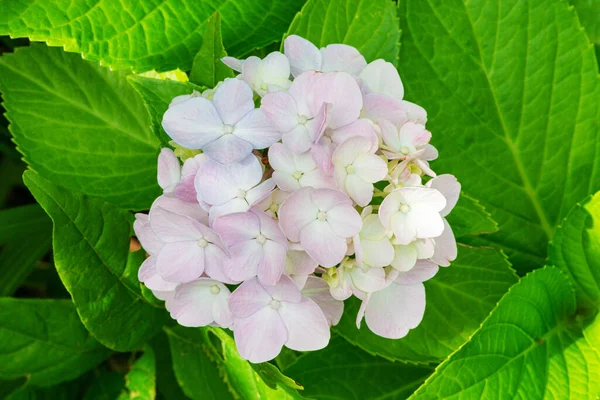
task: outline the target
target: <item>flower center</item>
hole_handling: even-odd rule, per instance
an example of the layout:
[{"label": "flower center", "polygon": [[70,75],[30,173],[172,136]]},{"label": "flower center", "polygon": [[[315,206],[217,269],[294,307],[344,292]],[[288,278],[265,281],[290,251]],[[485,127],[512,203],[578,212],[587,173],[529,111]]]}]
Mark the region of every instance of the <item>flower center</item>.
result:
[{"label": "flower center", "polygon": [[199,243],[197,243],[199,247],[203,248],[207,246],[208,245],[208,241],[206,239],[202,238],[197,242]]},{"label": "flower center", "polygon": [[237,194],[237,198],[240,199],[245,199],[247,193],[246,191],[242,189],[238,189]]},{"label": "flower center", "polygon": [[295,171],[293,174],[293,177],[297,180],[301,179],[301,178],[303,175],[303,173],[299,171]]},{"label": "flower center", "polygon": [[301,125],[305,125],[307,123],[308,119],[309,118],[303,115],[300,115],[298,118],[298,123]]},{"label": "flower center", "polygon": [[226,124],[224,125],[223,126],[223,130],[224,134],[232,134],[234,129],[235,128],[231,125]]},{"label": "flower center", "polygon": [[266,241],[267,240],[265,236],[261,234],[260,234],[256,237],[256,241],[260,244],[263,245]]},{"label": "flower center", "polygon": [[345,168],[347,173],[350,174],[354,174],[355,172],[355,168],[353,164],[349,164],[351,165],[346,166],[346,168]]},{"label": "flower center", "polygon": [[400,153],[404,155],[408,155],[410,153],[410,149],[406,146],[404,146],[400,149]]},{"label": "flower center", "polygon": [[212,287],[211,285],[210,292],[215,295],[219,293],[220,293],[220,289],[217,285],[213,285]]},{"label": "flower center", "polygon": [[279,309],[281,304],[280,305],[280,301],[276,300],[272,300],[270,303],[271,308],[275,310]]},{"label": "flower center", "polygon": [[327,216],[327,213],[322,211],[319,211],[317,215],[317,219],[321,221],[322,221],[326,220]]},{"label": "flower center", "polygon": [[407,213],[411,210],[411,207],[409,205],[405,204],[401,204],[399,209],[400,209],[401,212],[406,214]]}]

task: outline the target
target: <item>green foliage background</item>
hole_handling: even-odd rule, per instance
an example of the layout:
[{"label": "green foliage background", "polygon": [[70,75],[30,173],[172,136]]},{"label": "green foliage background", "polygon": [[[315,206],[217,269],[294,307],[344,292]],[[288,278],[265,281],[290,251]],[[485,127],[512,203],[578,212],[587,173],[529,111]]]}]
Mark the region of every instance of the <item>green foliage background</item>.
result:
[{"label": "green foliage background", "polygon": [[[598,399],[600,395],[600,76],[600,0],[401,0],[147,0],[132,2],[117,0],[0,0],[0,87],[5,113],[0,123],[0,398],[9,399],[451,399]],[[213,85],[232,74],[217,61],[221,56],[262,56],[277,48],[288,33],[304,36],[319,46],[340,42],[356,46],[370,62],[380,57],[397,65],[406,88],[406,98],[427,108],[434,145],[441,151],[435,169],[458,176],[464,192],[450,219],[460,246],[458,259],[426,284],[428,303],[423,323],[402,340],[386,340],[353,325],[357,304],[350,301],[327,349],[310,353],[284,352],[273,362],[253,366],[240,358],[231,335],[217,328],[194,329],[177,326],[135,276],[145,254],[130,248],[132,211],[147,210],[160,189],[155,184],[157,151],[169,141],[159,123],[172,97]],[[189,73],[190,82],[173,81],[155,73],[178,69]]]}]

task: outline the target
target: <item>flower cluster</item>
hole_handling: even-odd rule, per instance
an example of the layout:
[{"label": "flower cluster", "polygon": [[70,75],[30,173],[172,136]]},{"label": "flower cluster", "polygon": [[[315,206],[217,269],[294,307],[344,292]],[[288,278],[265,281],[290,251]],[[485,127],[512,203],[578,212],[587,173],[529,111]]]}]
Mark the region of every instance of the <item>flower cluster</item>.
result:
[{"label": "flower cluster", "polygon": [[174,98],[162,121],[176,151],[162,149],[158,162],[158,182],[164,191],[147,214],[137,214],[134,229],[149,256],[139,270],[139,279],[164,301],[172,317],[185,326],[218,326],[232,329],[240,355],[254,363],[274,359],[284,346],[294,350],[318,350],[328,345],[331,327],[340,321],[345,300],[353,295],[363,301],[356,322],[359,327],[363,318],[372,332],[387,338],[401,338],[420,323],[425,309],[425,291],[422,283],[457,257],[453,233],[445,218],[457,201],[461,187],[452,175],[436,175],[428,163],[437,157],[437,150],[430,144],[431,134],[425,127],[427,116],[424,109],[403,99],[405,89],[394,65],[381,59],[368,63],[356,48],[336,43],[320,49],[301,37],[289,36],[284,43],[284,54],[275,51],[263,59],[252,57],[242,60],[226,57],[223,62],[241,74],[208,90]]}]

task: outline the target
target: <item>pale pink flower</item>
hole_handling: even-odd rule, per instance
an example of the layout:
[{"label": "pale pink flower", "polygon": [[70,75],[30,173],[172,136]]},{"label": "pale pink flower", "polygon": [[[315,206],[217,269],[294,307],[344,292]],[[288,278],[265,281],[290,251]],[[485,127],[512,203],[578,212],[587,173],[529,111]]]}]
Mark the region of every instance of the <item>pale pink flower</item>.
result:
[{"label": "pale pink flower", "polygon": [[237,162],[249,155],[253,149],[263,149],[278,141],[281,137],[280,133],[276,132],[260,109],[255,109],[252,90],[248,84],[238,79],[228,79],[215,93],[212,102],[202,97],[194,97],[170,107],[164,115],[162,123],[165,130],[174,141],[180,145],[190,149],[202,149],[207,156],[223,164],[229,164]]},{"label": "pale pink flower", "polygon": [[365,206],[369,204],[373,196],[374,187],[373,183],[383,180],[386,176],[388,172],[387,163],[374,153],[371,140],[362,136],[356,136],[348,139],[337,148],[333,154],[332,160],[334,167],[334,174],[338,188],[344,191],[360,206]]},{"label": "pale pink flower", "polygon": [[285,200],[279,211],[280,225],[287,238],[293,242],[299,242],[308,254],[321,266],[330,267],[339,263],[345,255],[348,247],[346,239],[354,236],[360,231],[362,224],[360,216],[352,205],[352,201],[341,191],[330,189],[301,188],[296,191]]},{"label": "pale pink flower", "polygon": [[402,273],[385,289],[369,294],[362,304],[357,317],[357,324],[359,328],[363,315],[370,330],[381,337],[392,339],[398,339],[407,335],[410,330],[416,328],[422,320],[425,309],[425,290],[422,282],[434,276],[438,269],[437,265],[427,261],[419,261],[411,271]]},{"label": "pale pink flower", "polygon": [[446,206],[446,199],[439,191],[430,188],[408,187],[393,190],[383,201],[379,210],[379,216],[384,228],[393,230],[397,244],[408,244],[417,239],[430,238],[434,238],[442,234],[444,228],[443,219],[440,213]]},{"label": "pale pink flower", "polygon": [[302,295],[311,299],[321,308],[330,326],[334,326],[338,324],[342,316],[344,308],[344,302],[337,300],[331,296],[329,284],[322,279],[315,276],[308,276],[305,284],[302,289]]},{"label": "pale pink flower", "polygon": [[228,214],[217,218],[214,224],[214,228],[221,236],[223,241],[227,246],[231,254],[231,258],[226,264],[227,274],[234,280],[242,281],[256,276],[261,283],[267,285],[275,285],[283,273],[286,259],[287,241],[276,220],[261,211],[252,209],[248,212]]},{"label": "pale pink flower", "polygon": [[167,299],[165,305],[172,318],[176,320],[180,325],[190,327],[198,327],[212,325],[228,328],[233,324],[233,318],[228,303],[230,292],[228,288],[220,282],[207,278],[200,278],[191,282],[179,285],[175,291],[174,295]]},{"label": "pale pink flower", "polygon": [[365,59],[356,48],[342,44],[331,44],[324,48],[319,49],[311,42],[297,35],[289,35],[284,42],[284,52],[290,61],[292,75],[296,77],[304,72],[309,71],[332,72],[337,71],[346,72],[357,77],[367,64]]},{"label": "pale pink flower", "polygon": [[273,218],[277,218],[278,211],[280,206],[291,193],[279,189],[275,189],[255,206],[258,209],[264,212]]},{"label": "pale pink flower", "polygon": [[330,292],[333,297],[338,300],[344,300],[353,295],[361,299],[365,298],[367,293],[376,292],[382,289],[386,286],[386,273],[384,268],[378,267],[360,267],[354,259],[347,259],[336,268],[334,273],[332,269],[328,270],[328,275],[323,275],[330,286]]},{"label": "pale pink flower", "polygon": [[[431,260],[441,266],[449,266],[451,261],[456,259],[458,250],[455,238],[452,229],[445,218],[444,218],[444,231],[440,236],[435,239],[435,244],[434,253],[431,257]],[[447,201],[446,207],[439,213],[445,217],[450,213],[456,204],[460,195],[461,186],[454,176],[446,174],[438,176],[427,182],[427,186],[437,190],[443,194]]]},{"label": "pale pink flower", "polygon": [[156,262],[156,271],[164,280],[174,282],[189,282],[199,278],[205,272],[212,278],[225,282],[229,281],[225,275],[223,264],[227,257],[224,246],[218,234],[208,227],[195,219],[166,210],[160,207],[153,207],[150,212],[150,225],[152,230],[161,241],[165,243],[157,255]]},{"label": "pale pink flower", "polygon": [[319,306],[307,297],[303,297],[300,291],[288,277],[283,276],[279,282],[273,286],[262,285],[255,279],[248,280],[241,284],[231,295],[229,299],[229,305],[234,317],[233,331],[237,349],[242,357],[254,363],[266,362],[276,357],[284,345],[292,350],[305,351],[322,349],[328,344],[330,337],[329,323]]},{"label": "pale pink flower", "polygon": [[248,210],[268,195],[276,187],[272,179],[268,179],[261,183],[263,175],[263,168],[259,160],[253,155],[249,155],[236,164],[224,165],[210,159],[201,165],[195,177],[195,186],[199,201],[205,203],[210,206],[209,219],[211,226],[217,217],[236,212],[243,212]]},{"label": "pale pink flower", "polygon": [[170,194],[174,192],[176,186],[179,182],[181,178],[181,166],[178,159],[172,150],[164,147],[159,154],[158,158],[157,175],[157,180],[159,185],[163,190],[163,194]]},{"label": "pale pink flower", "polygon": [[299,247],[298,244],[290,244],[286,255],[285,274],[290,277],[299,289],[302,289],[305,285],[310,275],[313,274],[318,266],[317,262],[312,259],[305,251],[298,249],[293,249]]},{"label": "pale pink flower", "polygon": [[271,52],[262,60],[256,56],[252,56],[244,60],[239,60],[232,57],[225,57],[221,60],[231,68],[241,73],[241,78],[250,85],[253,90],[260,96],[264,96],[267,92],[287,90],[292,83],[289,79],[290,73],[290,65],[286,56],[279,52]]},{"label": "pale pink flower", "polygon": [[278,131],[282,133],[282,139],[285,146],[295,153],[302,153],[309,150],[313,144],[317,143],[326,127],[337,129],[356,121],[359,117],[362,106],[362,97],[358,85],[350,75],[342,72],[335,72],[324,74],[312,72],[306,72],[296,78],[292,84],[288,92],[276,92],[265,95],[262,100],[261,109]]},{"label": "pale pink flower", "polygon": [[[407,271],[413,268],[419,259],[426,259],[431,258],[434,254],[435,243],[433,239],[418,239],[408,244],[394,244],[394,257],[391,263],[392,267],[400,271]],[[437,241],[439,237],[434,240]]]},{"label": "pale pink flower", "polygon": [[382,224],[377,214],[372,214],[372,207],[369,206],[364,209],[362,214],[363,222],[362,228],[358,235],[353,238],[356,261],[359,266],[387,267],[394,258],[394,248],[390,240],[390,233]]},{"label": "pale pink flower", "polygon": [[[176,197],[183,201],[193,203],[198,203],[198,198],[194,183],[197,172],[201,166],[210,159],[204,154],[199,154],[195,156],[187,159],[184,163],[181,169],[181,179],[175,189]],[[211,208],[204,203],[200,205],[207,210]]]},{"label": "pale pink flower", "polygon": [[382,152],[390,159],[422,158],[428,160],[435,156],[433,159],[437,158],[437,152],[429,143],[432,134],[422,125],[408,122],[399,127],[399,129],[388,121],[382,121],[380,124],[382,132],[383,143]]},{"label": "pale pink flower", "polygon": [[294,153],[287,149],[283,144],[275,143],[270,148],[268,153],[269,163],[274,171],[272,177],[275,182],[280,189],[286,191],[291,192],[302,187],[324,188],[333,186],[333,179],[318,168],[310,152],[298,153]]}]

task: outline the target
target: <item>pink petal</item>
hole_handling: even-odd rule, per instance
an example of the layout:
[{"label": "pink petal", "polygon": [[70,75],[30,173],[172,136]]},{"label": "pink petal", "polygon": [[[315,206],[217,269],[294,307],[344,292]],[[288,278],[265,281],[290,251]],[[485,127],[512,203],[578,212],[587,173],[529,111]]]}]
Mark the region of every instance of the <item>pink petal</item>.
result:
[{"label": "pink petal", "polygon": [[278,312],[269,306],[266,306],[248,317],[242,318],[234,318],[234,337],[238,351],[241,357],[253,363],[259,363],[269,361],[277,356],[288,339],[288,335],[287,330]]},{"label": "pink petal", "polygon": [[324,72],[339,71],[346,72],[354,76],[358,76],[363,69],[367,66],[367,62],[357,49],[351,46],[343,44],[330,44],[322,50],[322,65],[321,70]]},{"label": "pink petal", "polygon": [[172,150],[167,148],[163,148],[160,153],[158,159],[157,180],[160,187],[167,192],[172,191],[181,178],[181,166],[178,159]]},{"label": "pink petal", "polygon": [[140,213],[136,213],[135,216],[135,220],[133,226],[134,231],[137,237],[145,251],[150,254],[157,254],[163,246],[164,244],[156,235],[152,230],[150,226],[149,219],[148,215]]},{"label": "pink petal", "polygon": [[413,285],[403,285],[393,284],[381,291],[372,293],[365,310],[365,319],[368,326],[374,333],[385,338],[394,339],[398,339],[407,335],[410,329],[417,327],[421,321],[425,310],[425,290],[423,284],[418,283]]},{"label": "pink petal", "polygon": [[237,58],[227,56],[222,58],[221,57],[221,61],[232,69],[238,72],[242,71],[243,60],[235,59]]},{"label": "pink petal", "polygon": [[268,306],[272,299],[271,295],[260,285],[256,279],[252,279],[242,283],[231,295],[229,298],[229,306],[234,316],[238,318],[245,318],[255,313],[261,309]]},{"label": "pink petal", "polygon": [[345,204],[352,205],[352,201],[348,197],[346,194],[341,191],[333,189],[316,189],[311,192],[311,199],[313,203],[317,206],[320,211],[327,211],[340,204]]},{"label": "pink petal", "polygon": [[208,224],[208,214],[197,202],[191,203],[183,201],[175,197],[167,196],[162,195],[158,197],[154,202],[151,208],[159,207],[163,209],[177,214],[186,216],[191,218],[204,224]]},{"label": "pink petal", "polygon": [[374,152],[378,147],[378,137],[373,127],[373,123],[367,119],[361,118],[349,124],[332,131],[331,138],[334,143],[338,145],[353,137],[363,137],[368,138],[371,142],[371,148],[366,152]]},{"label": "pink petal", "polygon": [[287,273],[293,275],[308,275],[313,273],[318,266],[317,262],[312,259],[305,251],[299,250],[288,250],[287,252],[286,269]]},{"label": "pink petal", "polygon": [[307,297],[314,301],[321,309],[327,320],[329,325],[333,326],[338,324],[343,313],[344,307],[344,303],[333,298],[330,293],[329,285],[323,280],[313,276],[309,276],[302,291],[303,296]]},{"label": "pink petal", "polygon": [[402,102],[403,106],[406,111],[408,121],[425,125],[427,121],[427,113],[425,109],[418,105],[404,100]]},{"label": "pink petal", "polygon": [[371,183],[375,183],[384,180],[388,173],[388,167],[386,162],[379,157],[373,154],[360,154],[354,162],[354,165],[357,175],[365,181]]},{"label": "pink petal", "polygon": [[269,178],[263,182],[252,189],[248,190],[247,194],[245,198],[248,204],[252,206],[260,202],[271,193],[272,193],[275,188],[275,183],[273,179]]},{"label": "pink petal", "polygon": [[375,93],[369,93],[363,96],[364,104],[361,115],[363,118],[367,118],[375,122],[379,122],[386,119],[395,125],[406,122],[407,117],[407,113],[402,102],[388,95]]},{"label": "pink petal", "polygon": [[262,98],[260,108],[264,114],[274,127],[282,133],[291,131],[293,129],[298,125],[298,110],[293,96],[286,92],[280,92],[268,93]]},{"label": "pink petal", "polygon": [[289,35],[284,42],[284,52],[286,56],[290,61],[291,73],[295,77],[306,71],[317,71],[321,69],[322,56],[321,53],[317,47],[309,41],[297,35]]},{"label": "pink petal", "polygon": [[356,174],[351,174],[346,176],[345,180],[343,182],[342,186],[353,201],[354,200],[359,206],[363,207],[367,205],[371,202],[373,195],[374,187],[372,183],[366,181],[361,178]]},{"label": "pink petal", "polygon": [[444,220],[444,231],[439,237],[435,238],[435,248],[433,256],[431,257],[431,261],[443,267],[450,265],[450,262],[455,260],[457,256],[457,244],[452,229],[445,218]]},{"label": "pink petal", "polygon": [[159,253],[156,260],[156,269],[158,274],[165,280],[173,282],[189,282],[200,277],[204,271],[205,262],[204,257],[204,249],[198,246],[196,242],[185,242],[167,243]]},{"label": "pink petal", "polygon": [[335,234],[327,221],[316,220],[303,227],[300,236],[300,242],[310,256],[320,265],[324,267],[331,267],[341,262],[345,255],[347,250],[347,244],[345,239]]},{"label": "pink petal", "polygon": [[432,262],[428,260],[418,260],[413,268],[406,272],[401,273],[395,281],[396,284],[407,285],[411,285],[420,283],[433,278],[439,269],[437,265]]},{"label": "pink petal", "polygon": [[215,92],[213,99],[213,103],[224,124],[234,125],[244,117],[248,113],[254,109],[253,92],[249,85],[244,81],[237,79],[227,79]]},{"label": "pink petal", "polygon": [[350,238],[358,234],[362,226],[362,220],[355,208],[347,204],[340,204],[330,209],[327,213],[327,221],[336,235],[345,238]]},{"label": "pink petal", "polygon": [[402,100],[404,93],[404,88],[396,67],[391,63],[381,59],[379,59],[370,63],[359,73],[364,87],[368,88],[368,92],[372,92],[390,95],[398,100]]},{"label": "pink petal", "polygon": [[230,328],[233,323],[233,315],[229,307],[228,301],[230,294],[229,290],[222,290],[216,297],[213,304],[213,316],[215,323],[224,328]]},{"label": "pink petal", "polygon": [[283,133],[282,138],[283,143],[291,152],[296,153],[302,153],[307,151],[311,148],[312,141],[310,132],[307,126],[309,124],[303,125],[299,124],[294,128],[290,131]]},{"label": "pink petal", "polygon": [[228,262],[228,275],[233,279],[243,281],[257,276],[258,269],[265,252],[262,246],[256,241],[256,240],[252,239],[251,240],[241,241],[230,248],[231,254],[231,258]]},{"label": "pink petal", "polygon": [[281,132],[275,129],[275,128],[260,109],[255,109],[244,116],[235,126],[234,131],[234,135],[252,144],[254,149],[264,149],[281,140]]},{"label": "pink petal", "polygon": [[455,176],[448,174],[444,174],[438,176],[427,182],[427,187],[429,187],[437,190],[445,197],[447,202],[445,208],[439,213],[444,217],[449,214],[456,204],[460,195],[461,187]]},{"label": "pink petal", "polygon": [[280,280],[277,284],[270,286],[262,285],[263,288],[271,295],[273,299],[284,302],[291,303],[299,303],[302,299],[301,293],[300,291],[289,277],[283,275]]},{"label": "pink petal", "polygon": [[300,241],[300,232],[306,225],[315,220],[319,209],[313,203],[311,197],[311,193],[316,190],[312,188],[301,188],[290,195],[281,205],[279,209],[279,223],[280,227],[288,239],[294,242]]},{"label": "pink petal", "polygon": [[254,214],[250,212],[241,212],[221,216],[215,220],[213,226],[215,230],[221,237],[223,241],[227,246],[231,246],[243,241],[256,238],[260,232],[260,227],[259,218]]},{"label": "pink petal", "polygon": [[176,242],[189,240],[198,241],[202,236],[194,223],[196,221],[189,217],[178,214],[164,209],[159,206],[155,206],[150,211],[150,226],[152,230],[161,241],[166,242]]},{"label": "pink petal", "polygon": [[156,268],[156,257],[151,256],[146,259],[142,264],[138,272],[138,280],[146,285],[145,286],[152,290],[161,291],[173,291],[177,287],[177,283],[171,282],[166,281],[160,277],[157,273]]},{"label": "pink petal", "polygon": [[320,75],[317,83],[313,88],[314,95],[312,96],[309,106],[314,116],[325,102],[333,105],[327,124],[329,128],[336,129],[356,121],[359,117],[363,105],[362,94],[354,78],[349,74],[342,72],[332,72]]},{"label": "pink petal", "polygon": [[287,149],[283,144],[279,143],[275,143],[269,148],[268,153],[269,163],[274,170],[277,171],[288,174],[293,174],[296,169],[294,162],[294,153]]},{"label": "pink petal", "polygon": [[279,280],[284,270],[286,257],[287,246],[275,242],[271,240],[267,240],[263,246],[263,253],[262,258],[258,267],[258,278],[261,284],[268,285],[275,285]]},{"label": "pink petal", "polygon": [[204,153],[213,160],[225,165],[229,165],[240,161],[251,154],[253,147],[251,143],[232,134],[227,134],[206,145],[203,149]]},{"label": "pink petal", "polygon": [[195,97],[169,108],[163,116],[162,125],[169,136],[177,143],[189,149],[199,149],[222,136],[223,132],[223,123],[214,105],[207,99],[200,97]]},{"label": "pink petal", "polygon": [[249,211],[256,215],[260,222],[260,233],[264,235],[267,238],[276,242],[285,245],[287,248],[287,239],[281,230],[277,221],[273,218],[267,214],[254,208]]},{"label": "pink petal", "polygon": [[309,132],[310,139],[313,144],[318,142],[325,130],[325,129],[330,121],[331,115],[333,108],[333,104],[327,102],[323,102],[320,106],[318,110],[315,114],[313,119],[307,123],[307,127]]},{"label": "pink petal", "polygon": [[321,173],[325,176],[330,177],[333,173],[334,167],[331,160],[336,146],[329,137],[323,136],[315,143],[311,146],[310,153],[315,163],[318,167]]},{"label": "pink petal", "polygon": [[327,346],[330,338],[330,333],[329,324],[323,312],[315,302],[309,299],[304,297],[300,303],[283,303],[278,311],[288,332],[288,338],[285,345],[292,350],[303,351],[318,350]]},{"label": "pink petal", "polygon": [[214,226],[215,221],[220,217],[228,214],[245,212],[249,210],[250,206],[246,200],[238,198],[235,198],[223,204],[214,206],[211,207],[209,213],[209,225]]},{"label": "pink petal", "polygon": [[197,194],[195,187],[195,175],[188,175],[181,179],[175,188],[175,194],[177,198],[185,202],[194,203],[198,203]]}]

